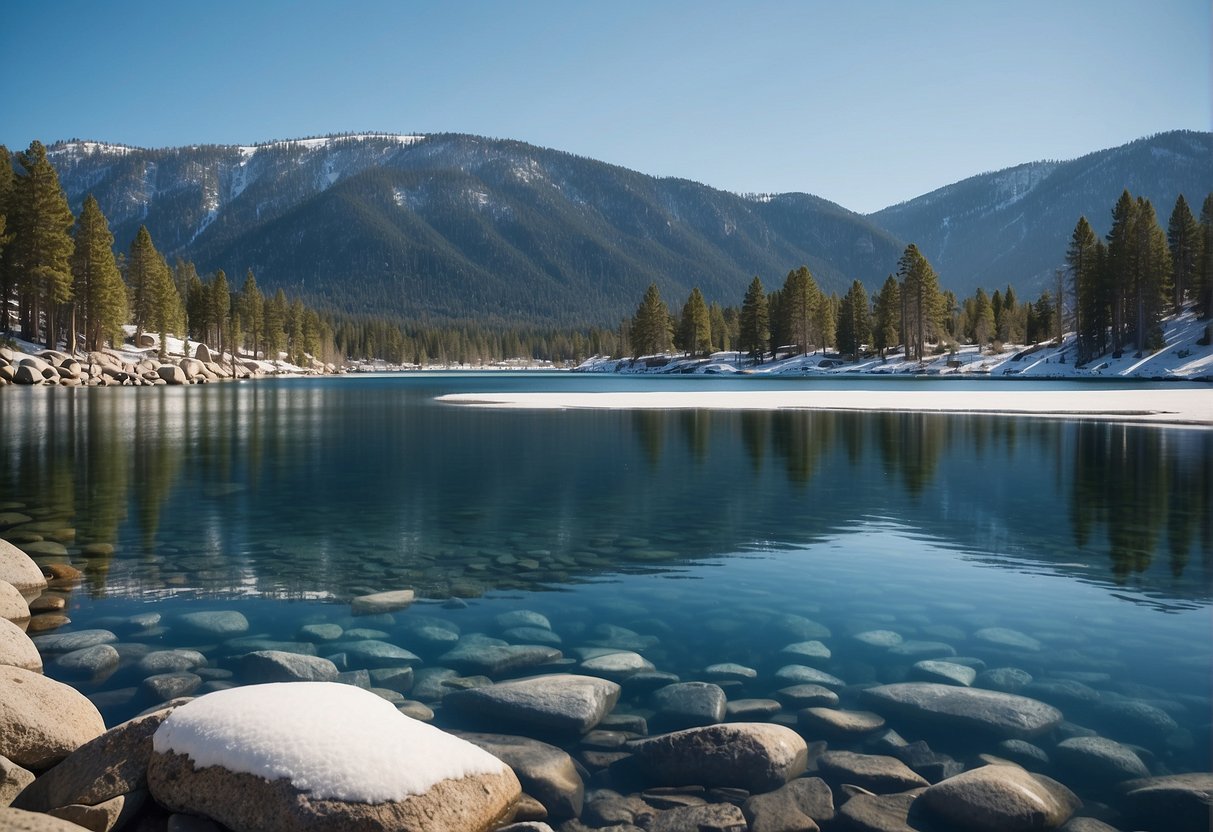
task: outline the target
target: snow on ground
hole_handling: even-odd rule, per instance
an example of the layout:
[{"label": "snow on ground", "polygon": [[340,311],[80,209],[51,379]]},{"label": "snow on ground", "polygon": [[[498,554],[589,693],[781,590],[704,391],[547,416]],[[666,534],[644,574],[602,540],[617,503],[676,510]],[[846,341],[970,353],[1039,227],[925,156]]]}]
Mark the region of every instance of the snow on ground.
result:
[{"label": "snow on ground", "polygon": [[175,709],[152,736],[155,752],[187,754],[197,769],[218,765],[231,772],[251,774],[269,780],[286,778],[313,800],[335,799],[349,802],[372,803],[400,800],[425,793],[442,780],[501,772],[506,765],[481,748],[400,713],[391,703],[355,686],[325,682],[295,682],[246,686],[212,692]]},{"label": "snow on ground", "polygon": [[741,373],[766,376],[777,375],[807,376],[856,374],[893,375],[936,375],[1025,377],[1034,379],[1117,378],[1130,379],[1213,380],[1213,345],[1198,345],[1208,322],[1199,320],[1193,312],[1189,311],[1165,321],[1164,336],[1166,345],[1162,350],[1137,356],[1133,350],[1126,350],[1118,360],[1106,355],[1081,368],[1075,367],[1076,343],[1074,333],[1067,333],[1061,344],[1009,345],[998,355],[971,345],[958,348],[957,352],[928,357],[924,362],[908,361],[899,352],[882,359],[876,357],[852,363],[834,355],[818,353],[753,364],[736,352],[716,353],[706,359],[691,359],[680,356],[646,356],[635,360],[594,357],[581,364],[576,371],[630,374],[714,374]]}]

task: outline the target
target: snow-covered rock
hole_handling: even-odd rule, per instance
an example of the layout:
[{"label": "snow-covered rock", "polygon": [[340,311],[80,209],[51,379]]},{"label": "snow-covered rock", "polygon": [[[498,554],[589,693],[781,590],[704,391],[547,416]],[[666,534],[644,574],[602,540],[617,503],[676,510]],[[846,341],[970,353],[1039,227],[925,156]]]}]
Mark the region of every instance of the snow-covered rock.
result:
[{"label": "snow-covered rock", "polygon": [[522,790],[511,768],[480,748],[401,714],[391,704],[364,690],[342,684],[301,682],[251,686],[215,692],[179,707],[155,732],[148,781],[154,799],[169,810],[204,815],[234,830],[337,830],[374,827],[431,832],[475,832],[490,829],[509,818]]}]

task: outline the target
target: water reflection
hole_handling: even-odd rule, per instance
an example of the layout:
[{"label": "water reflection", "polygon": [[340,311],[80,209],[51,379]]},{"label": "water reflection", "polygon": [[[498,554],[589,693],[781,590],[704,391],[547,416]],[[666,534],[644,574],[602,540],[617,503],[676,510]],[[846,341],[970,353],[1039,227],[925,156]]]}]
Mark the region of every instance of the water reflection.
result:
[{"label": "water reflection", "polygon": [[435,389],[410,381],[374,379],[223,385],[187,389],[22,391],[1,396],[0,496],[39,508],[43,516],[0,533],[17,538],[60,524],[74,528],[73,555],[93,544],[114,544],[117,552],[89,551],[87,575],[92,592],[121,594],[178,587],[271,594],[334,593],[408,582],[433,595],[477,595],[491,588],[536,588],[682,558],[727,554],[765,545],[807,545],[880,517],[993,564],[1039,565],[1163,598],[1207,600],[1210,595],[1213,437],[1210,432],[988,417],[896,413],[491,411],[434,404]]}]

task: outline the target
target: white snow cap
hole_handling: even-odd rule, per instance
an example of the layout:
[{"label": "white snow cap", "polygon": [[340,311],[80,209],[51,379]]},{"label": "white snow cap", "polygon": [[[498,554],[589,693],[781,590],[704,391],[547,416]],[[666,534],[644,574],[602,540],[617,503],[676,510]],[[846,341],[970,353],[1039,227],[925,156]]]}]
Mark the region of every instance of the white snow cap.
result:
[{"label": "white snow cap", "polygon": [[396,801],[425,793],[440,781],[503,771],[506,765],[478,747],[399,712],[392,704],[367,691],[340,683],[298,682],[246,686],[209,693],[174,710],[152,737],[155,752],[187,754],[197,769],[216,765],[232,772],[251,774],[269,780],[288,778],[293,786],[314,798],[363,803]]}]

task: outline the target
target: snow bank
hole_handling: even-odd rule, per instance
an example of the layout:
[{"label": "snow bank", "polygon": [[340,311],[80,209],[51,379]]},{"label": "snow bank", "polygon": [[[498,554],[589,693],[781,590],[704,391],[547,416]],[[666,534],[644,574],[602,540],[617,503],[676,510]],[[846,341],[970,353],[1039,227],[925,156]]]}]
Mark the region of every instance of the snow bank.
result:
[{"label": "snow bank", "polygon": [[492,407],[535,409],[654,409],[767,410],[790,409],[972,413],[996,415],[1026,415],[1075,419],[1095,418],[1107,421],[1213,425],[1213,391],[1193,388],[1123,390],[1027,390],[998,385],[989,390],[831,390],[799,389],[795,390],[594,392],[503,393],[473,393],[451,394],[438,397],[439,402]]},{"label": "snow bank", "polygon": [[436,728],[403,715],[392,705],[374,694],[346,684],[298,682],[247,686],[210,693],[175,709],[155,733],[152,746],[156,752],[186,754],[197,768],[214,766],[271,780],[287,777],[296,788],[309,792],[312,799],[336,799],[348,802],[375,803],[400,800],[425,793],[442,780],[501,772],[506,766],[487,752]]}]

